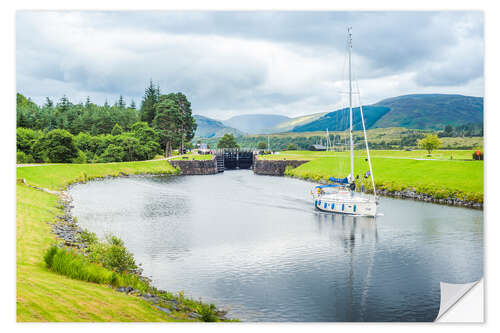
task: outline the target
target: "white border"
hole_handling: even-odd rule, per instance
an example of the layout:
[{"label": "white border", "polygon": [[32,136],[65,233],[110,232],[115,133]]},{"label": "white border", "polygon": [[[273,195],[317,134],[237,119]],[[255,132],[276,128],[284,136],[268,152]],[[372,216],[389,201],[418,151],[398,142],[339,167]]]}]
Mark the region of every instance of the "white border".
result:
[{"label": "white border", "polygon": [[[494,1],[464,1],[456,0],[442,1],[422,0],[415,2],[381,0],[377,1],[351,1],[341,2],[308,0],[308,1],[238,1],[219,0],[203,1],[187,0],[171,2],[150,1],[146,0],[136,1],[123,0],[106,2],[94,0],[81,1],[53,0],[39,1],[31,0],[2,3],[1,20],[2,62],[1,111],[2,178],[1,205],[3,230],[1,239],[3,264],[2,285],[2,305],[0,311],[5,332],[15,329],[23,330],[46,329],[53,331],[81,331],[85,330],[102,331],[118,330],[125,332],[147,329],[189,331],[193,330],[242,331],[269,330],[298,331],[309,330],[331,332],[338,329],[347,330],[369,329],[375,332],[398,331],[416,331],[438,329],[468,332],[475,329],[498,327],[498,316],[492,315],[498,311],[496,306],[499,285],[497,257],[499,252],[498,243],[493,237],[500,235],[498,231],[498,221],[488,206],[495,204],[499,198],[496,189],[500,185],[497,170],[500,164],[496,148],[500,142],[498,134],[500,107],[498,100],[500,86],[497,81],[500,58],[498,50],[498,36],[500,18]],[[24,9],[63,9],[100,10],[191,9],[228,10],[232,9],[249,10],[261,9],[274,10],[467,10],[485,10],[486,42],[485,65],[485,170],[485,194],[486,198],[485,217],[485,280],[487,295],[485,309],[486,325],[434,324],[342,324],[338,323],[312,324],[246,324],[216,325],[198,324],[194,325],[180,324],[37,324],[15,324],[15,317],[15,144],[15,11]],[[490,252],[492,264],[488,264]]]}]

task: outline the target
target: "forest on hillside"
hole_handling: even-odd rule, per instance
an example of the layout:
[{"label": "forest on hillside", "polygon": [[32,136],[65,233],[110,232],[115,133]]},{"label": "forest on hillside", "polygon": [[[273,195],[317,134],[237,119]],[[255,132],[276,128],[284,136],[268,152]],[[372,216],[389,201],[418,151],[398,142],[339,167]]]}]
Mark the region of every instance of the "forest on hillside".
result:
[{"label": "forest on hillside", "polygon": [[17,92],[16,115],[17,126],[16,133],[17,163],[45,162],[60,163],[86,163],[130,161],[151,159],[160,154],[170,156],[175,148],[183,149],[190,146],[196,129],[196,121],[192,115],[191,104],[183,93],[160,94],[160,87],[151,81],[146,89],[139,110],[133,100],[130,105],[126,105],[122,96],[113,105],[109,105],[107,101],[102,105],[96,105],[88,96],[85,103],[72,103],[65,95],[56,103],[47,97],[45,102],[41,107],[21,94]]}]

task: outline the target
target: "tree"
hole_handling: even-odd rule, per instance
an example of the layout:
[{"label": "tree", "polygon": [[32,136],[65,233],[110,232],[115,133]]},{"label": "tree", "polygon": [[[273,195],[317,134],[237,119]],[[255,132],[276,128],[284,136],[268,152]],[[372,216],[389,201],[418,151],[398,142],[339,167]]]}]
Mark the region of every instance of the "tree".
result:
[{"label": "tree", "polygon": [[185,95],[181,93],[177,93],[176,96],[180,110],[181,115],[180,126],[179,131],[180,129],[180,151],[182,152],[184,147],[184,143],[192,140],[194,136],[197,126],[196,121],[192,115],[191,104]]},{"label": "tree", "polygon": [[290,143],[287,148],[287,150],[296,150],[298,149],[296,144],[292,143]]},{"label": "tree", "polygon": [[119,162],[123,161],[126,155],[126,154],[125,150],[121,147],[113,144],[110,144],[105,150],[98,160],[101,162]]},{"label": "tree", "polygon": [[48,97],[46,97],[46,101],[44,105],[45,108],[52,108],[53,106],[53,101]]},{"label": "tree", "polygon": [[41,138],[32,147],[38,157],[43,156],[48,158],[50,162],[59,163],[70,163],[72,159],[78,157],[78,151],[72,135],[68,131],[61,129],[56,129],[49,132],[46,136]]},{"label": "tree", "polygon": [[111,132],[111,135],[115,135],[113,136],[119,135],[123,133],[123,128],[117,123],[116,122]]},{"label": "tree", "polygon": [[155,106],[155,116],[153,120],[153,126],[159,133],[162,140],[165,144],[165,156],[167,157],[171,156],[173,146],[179,138],[179,128],[181,127],[182,115],[178,103],[176,103],[176,99],[172,98],[173,93],[168,95],[161,95],[158,102]]},{"label": "tree", "polygon": [[118,108],[123,109],[126,107],[126,104],[122,95],[120,95],[116,105],[117,105]]},{"label": "tree", "polygon": [[155,110],[156,112],[155,106],[159,101],[160,94],[159,93],[159,86],[155,88],[151,79],[149,86],[145,89],[145,93],[142,101],[140,110],[141,116],[141,121],[146,122],[151,125],[155,117]]},{"label": "tree", "polygon": [[219,139],[217,146],[217,148],[239,148],[239,146],[236,141],[234,135],[230,133],[226,133],[224,136]]},{"label": "tree", "polygon": [[135,110],[136,108],[136,104],[134,100],[132,99],[130,106],[130,108]]},{"label": "tree", "polygon": [[453,127],[449,124],[445,126],[444,133],[446,137],[451,137],[453,134]]},{"label": "tree", "polygon": [[267,143],[262,141],[258,143],[257,148],[257,149],[262,150],[268,149],[267,148]]},{"label": "tree", "polygon": [[418,142],[419,147],[428,151],[428,155],[430,155],[432,151],[433,150],[438,149],[441,144],[441,142],[437,135],[433,134],[428,134],[427,136],[420,140]]}]

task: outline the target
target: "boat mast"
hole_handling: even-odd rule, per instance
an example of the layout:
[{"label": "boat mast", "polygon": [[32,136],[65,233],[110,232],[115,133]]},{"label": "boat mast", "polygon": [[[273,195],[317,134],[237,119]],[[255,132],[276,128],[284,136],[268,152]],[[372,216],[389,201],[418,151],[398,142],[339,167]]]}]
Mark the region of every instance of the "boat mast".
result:
[{"label": "boat mast", "polygon": [[352,121],[353,123],[352,106],[352,84],[351,61],[351,50],[352,48],[351,27],[348,27],[348,53],[349,75],[349,99],[350,129],[349,133],[350,141],[350,173],[352,177],[354,177],[354,173],[353,152],[354,151],[353,144],[352,128],[353,126]]}]

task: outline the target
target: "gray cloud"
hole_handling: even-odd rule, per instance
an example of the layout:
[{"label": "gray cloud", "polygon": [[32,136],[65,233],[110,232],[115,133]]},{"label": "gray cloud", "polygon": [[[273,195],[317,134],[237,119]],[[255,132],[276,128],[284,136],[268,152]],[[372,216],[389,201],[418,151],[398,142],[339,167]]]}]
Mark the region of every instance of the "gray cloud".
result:
[{"label": "gray cloud", "polygon": [[17,89],[41,104],[46,96],[59,99],[64,93],[76,102],[81,101],[88,95],[97,102],[114,101],[121,94],[138,102],[150,78],[159,83],[163,92],[184,91],[191,100],[196,113],[221,118],[240,113],[281,113],[289,116],[330,110],[340,105],[340,81],[344,73],[346,26],[353,26],[354,64],[365,104],[400,94],[420,92],[451,92],[482,96],[483,62],[483,16],[481,12],[164,12],[57,12],[19,11],[16,18]]}]

